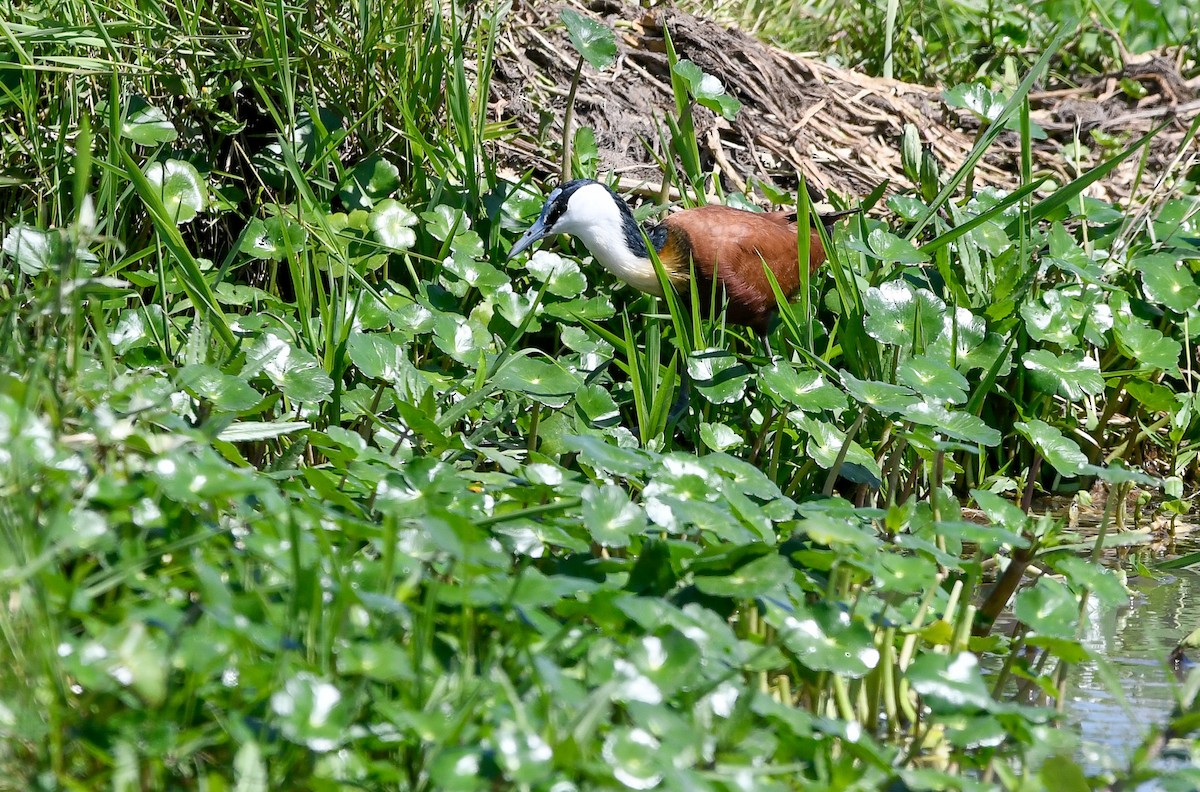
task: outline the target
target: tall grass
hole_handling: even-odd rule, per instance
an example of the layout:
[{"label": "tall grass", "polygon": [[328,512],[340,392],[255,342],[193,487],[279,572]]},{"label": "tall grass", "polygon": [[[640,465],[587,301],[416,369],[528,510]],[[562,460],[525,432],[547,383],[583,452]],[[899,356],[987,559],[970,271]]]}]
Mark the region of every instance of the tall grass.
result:
[{"label": "tall grass", "polygon": [[[1167,482],[1162,512],[1186,513],[1200,446],[1194,368],[1193,250],[1194,187],[1186,179],[1152,211],[1157,242],[1115,250],[1124,216],[1078,200],[1086,187],[1144,139],[1035,203],[1033,173],[1014,194],[961,194],[972,163],[956,168],[924,202],[917,191],[887,199],[895,224],[860,216],[825,241],[831,262],[782,313],[768,358],[690,290],[660,302],[632,294],[564,250],[505,264],[502,253],[543,200],[538,185],[501,179],[487,145],[506,130],[486,115],[500,11],[421,2],[291,6],[264,0],[203,9],[147,2],[102,6],[86,1],[3,6],[0,114],[4,256],[0,264],[0,537],[0,787],[478,789],[501,787],[858,788],[985,783],[1055,789],[1081,773],[1048,709],[1027,707],[1014,679],[1061,707],[1063,670],[1085,651],[1077,639],[1088,599],[1127,600],[1115,574],[1078,556],[1124,541],[1123,495],[1160,479],[1104,461],[1140,462]],[[683,78],[663,127],[664,170],[689,201],[712,193],[694,138]],[[1080,537],[1033,507],[1035,495],[1100,479],[1115,491],[1100,537]],[[1047,50],[1008,102],[1029,145],[1027,90],[1056,55]],[[1019,624],[1001,636],[991,628],[1010,601]],[[975,655],[992,653],[1002,671],[984,677]],[[672,414],[680,388],[692,388],[690,409]],[[1080,304],[1113,323],[1090,326]],[[967,502],[987,519],[963,520]]]}]

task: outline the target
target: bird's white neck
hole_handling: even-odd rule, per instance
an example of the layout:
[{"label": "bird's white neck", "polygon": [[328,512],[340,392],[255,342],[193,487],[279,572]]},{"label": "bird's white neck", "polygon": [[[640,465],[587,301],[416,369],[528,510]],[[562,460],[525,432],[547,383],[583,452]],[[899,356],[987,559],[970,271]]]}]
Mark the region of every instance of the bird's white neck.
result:
[{"label": "bird's white neck", "polygon": [[620,226],[608,225],[604,226],[588,225],[572,234],[582,241],[600,265],[617,277],[640,291],[662,297],[663,293],[654,266],[648,255],[639,255],[630,249],[629,243]]},{"label": "bird's white neck", "polygon": [[627,205],[602,185],[594,183],[579,188],[571,197],[568,210],[554,228],[556,232],[567,233],[581,240],[599,263],[612,274],[641,291],[658,296],[664,296],[640,231]]}]

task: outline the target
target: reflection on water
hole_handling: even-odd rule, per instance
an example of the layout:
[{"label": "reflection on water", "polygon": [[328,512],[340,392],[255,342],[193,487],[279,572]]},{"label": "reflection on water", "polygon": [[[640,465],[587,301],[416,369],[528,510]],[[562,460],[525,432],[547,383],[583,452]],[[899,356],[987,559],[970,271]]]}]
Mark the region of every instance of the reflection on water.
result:
[{"label": "reflection on water", "polygon": [[1081,663],[1072,669],[1066,707],[1069,720],[1084,738],[1083,760],[1093,768],[1126,766],[1131,753],[1140,745],[1152,727],[1164,723],[1175,704],[1175,679],[1165,660],[1180,640],[1200,625],[1200,572],[1180,569],[1155,580],[1136,578],[1129,582],[1136,595],[1129,605],[1111,609],[1091,601],[1082,643],[1094,653],[1107,660],[1107,669],[1096,663]]}]

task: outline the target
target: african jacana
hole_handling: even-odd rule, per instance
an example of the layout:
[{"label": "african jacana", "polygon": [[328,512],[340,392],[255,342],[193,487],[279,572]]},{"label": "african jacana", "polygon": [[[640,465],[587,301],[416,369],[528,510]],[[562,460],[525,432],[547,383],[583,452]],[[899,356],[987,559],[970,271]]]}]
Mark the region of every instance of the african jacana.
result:
[{"label": "african jacana", "polygon": [[[604,184],[588,179],[577,179],[557,187],[550,193],[537,220],[510,250],[510,260],[543,237],[564,232],[581,240],[598,262],[612,274],[643,292],[664,296],[645,242],[649,240],[676,291],[687,288],[693,263],[702,303],[707,302],[715,276],[726,303],[728,323],[747,325],[764,336],[778,303],[763,268],[764,262],[771,269],[783,293],[790,298],[799,288],[796,212],[753,212],[720,205],[707,205],[676,212],[643,234],[626,202]],[[809,268],[812,273],[827,259],[818,230],[811,228]],[[837,212],[818,217],[828,229],[833,220],[850,212]]]}]

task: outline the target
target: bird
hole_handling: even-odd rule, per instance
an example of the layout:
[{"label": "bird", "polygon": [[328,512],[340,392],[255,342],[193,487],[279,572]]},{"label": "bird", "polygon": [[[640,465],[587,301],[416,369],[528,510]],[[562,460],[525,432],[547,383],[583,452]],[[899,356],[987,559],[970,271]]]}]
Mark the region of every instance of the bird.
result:
[{"label": "bird", "polygon": [[[719,287],[717,293],[726,306],[726,323],[751,327],[760,337],[766,337],[778,303],[763,266],[771,268],[783,294],[790,298],[799,288],[797,212],[789,210],[758,212],[713,204],[677,211],[643,233],[626,201],[604,183],[591,179],[576,179],[557,186],[548,196],[536,221],[512,247],[507,259],[511,260],[544,237],[564,233],[578,238],[607,271],[642,292],[663,298],[664,294],[649,254],[647,242],[653,247],[674,290],[686,292],[694,270],[702,308],[707,310],[714,279]],[[827,259],[818,229],[810,228],[809,271],[814,273]],[[835,220],[859,209],[810,216],[830,229]]]}]

